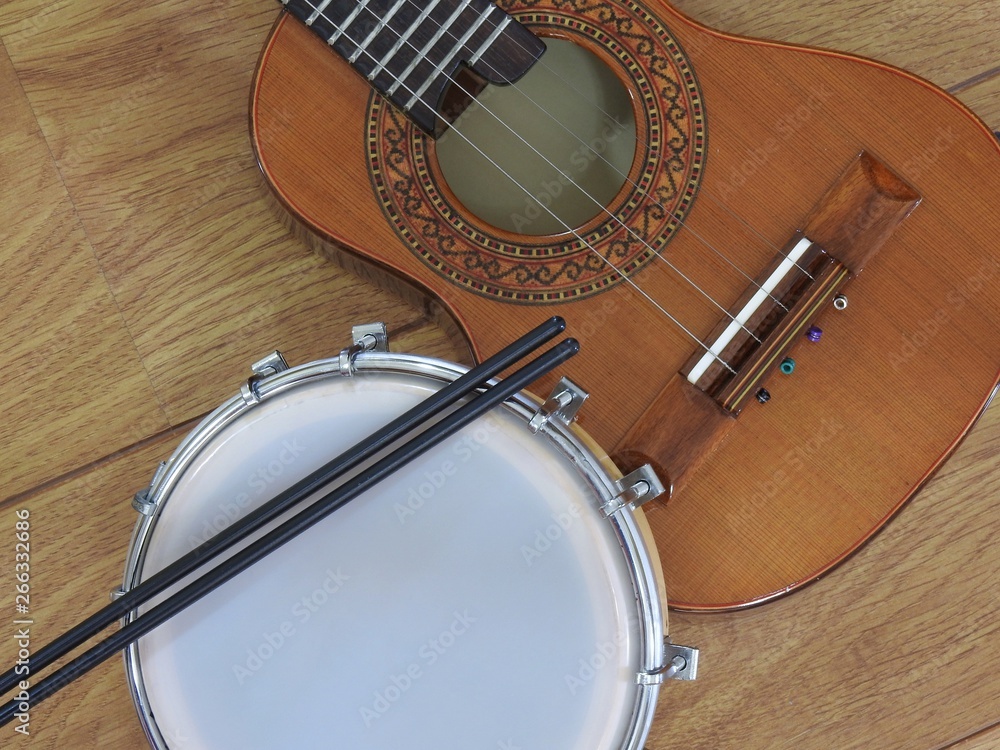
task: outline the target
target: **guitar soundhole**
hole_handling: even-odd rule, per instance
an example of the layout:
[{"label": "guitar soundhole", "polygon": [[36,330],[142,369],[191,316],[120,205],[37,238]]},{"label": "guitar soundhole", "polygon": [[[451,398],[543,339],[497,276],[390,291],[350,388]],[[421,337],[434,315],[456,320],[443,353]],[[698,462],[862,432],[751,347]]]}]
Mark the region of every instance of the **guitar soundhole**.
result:
[{"label": "guitar soundhole", "polygon": [[568,40],[547,38],[545,54],[516,85],[489,86],[435,144],[439,168],[450,190],[467,211],[491,226],[514,233],[539,236],[563,234],[608,215],[605,208],[624,187],[635,156],[636,126],[630,94],[618,77],[596,54]]},{"label": "guitar soundhole", "polygon": [[[705,164],[707,128],[701,93],[687,58],[666,27],[642,5],[632,0],[620,0],[612,6],[580,0],[500,0],[500,5],[545,40],[549,49],[527,75],[540,78],[528,101],[509,86],[483,92],[476,110],[460,117],[452,134],[437,144],[379,96],[371,97],[367,127],[368,165],[373,191],[398,236],[424,264],[469,292],[521,304],[553,304],[597,295],[639,272],[661,254],[694,203]],[[501,125],[503,133],[475,133],[477,120],[489,121],[509,96],[503,116],[531,143],[547,141],[557,167],[529,174],[546,162]],[[470,131],[480,147],[527,190],[518,187],[472,148],[457,150]],[[543,113],[532,102],[551,107],[559,99],[561,116],[574,135]],[[598,99],[599,107],[581,105],[576,90]]]}]

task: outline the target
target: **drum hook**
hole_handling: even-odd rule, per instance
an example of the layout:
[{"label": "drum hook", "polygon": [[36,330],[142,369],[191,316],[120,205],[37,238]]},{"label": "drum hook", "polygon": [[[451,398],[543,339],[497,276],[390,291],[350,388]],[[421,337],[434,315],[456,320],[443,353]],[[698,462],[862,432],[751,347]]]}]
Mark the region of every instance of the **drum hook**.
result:
[{"label": "drum hook", "polygon": [[384,352],[388,351],[388,340],[386,326],[381,322],[366,324],[352,327],[352,338],[353,342],[351,346],[341,351],[339,356],[340,374],[345,377],[351,377],[355,371],[355,361],[358,355],[367,351],[379,351]]},{"label": "drum hook", "polygon": [[697,647],[684,646],[672,643],[668,637],[664,644],[666,662],[663,667],[649,672],[640,672],[637,677],[637,683],[647,685],[661,684],[668,679],[689,681],[697,679],[699,651]]}]

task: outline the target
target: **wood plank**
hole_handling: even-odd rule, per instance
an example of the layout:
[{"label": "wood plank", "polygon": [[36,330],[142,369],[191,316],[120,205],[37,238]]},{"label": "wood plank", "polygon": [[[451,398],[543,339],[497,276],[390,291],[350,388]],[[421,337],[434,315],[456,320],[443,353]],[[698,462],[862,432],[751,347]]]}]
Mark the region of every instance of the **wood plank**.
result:
[{"label": "wood plank", "polygon": [[[176,3],[128,4],[99,0],[68,6],[62,13],[45,14],[46,2],[18,2],[7,8],[6,33],[18,73],[138,350],[171,423],[175,424],[205,411],[229,395],[251,362],[275,347],[284,350],[291,361],[300,362],[331,354],[345,344],[352,324],[380,318],[396,329],[423,321],[424,313],[365,283],[312,252],[286,230],[271,207],[246,140],[246,103],[250,77],[265,33],[275,16],[275,6],[255,3],[249,13],[214,4]],[[457,358],[462,354],[439,335],[437,351]],[[25,19],[41,13],[45,23],[33,24]]]},{"label": "wood plank", "polygon": [[14,495],[107,451],[127,445],[165,425],[165,419],[87,237],[56,169],[4,48],[0,49],[0,176],[0,214],[6,219],[0,227],[0,317],[3,321],[2,343],[8,374],[1,387],[4,420],[0,421],[0,445],[6,459],[0,471],[0,499]]},{"label": "wood plank", "polygon": [[[1000,523],[994,508],[1000,485],[1000,413],[992,409],[939,477],[902,514],[896,522],[845,566],[793,597],[745,612],[708,616],[674,613],[671,625],[675,640],[702,646],[702,673],[697,683],[667,685],[649,747],[825,748],[835,736],[838,748],[869,747],[874,736],[887,748],[933,747],[961,737],[1000,709],[991,678],[1000,666],[1000,652],[994,647],[1000,606],[995,574],[1000,556],[992,540]],[[167,455],[179,436],[167,435],[44,490],[0,507],[12,531],[15,509],[28,509],[32,520],[32,594],[35,644],[44,642],[93,609],[106,591],[117,585],[134,514],[127,506],[130,495],[147,481],[155,462]],[[142,735],[133,713],[117,659],[32,711],[32,748],[86,747],[131,748],[142,745]],[[0,586],[12,591],[14,570],[9,566],[0,573]],[[13,642],[2,638],[4,663],[11,663]]]},{"label": "wood plank", "polygon": [[[13,562],[16,510],[29,512],[30,536],[30,650],[35,653],[42,645],[107,603],[109,591],[120,586],[131,532],[137,514],[130,507],[131,494],[148,482],[156,462],[167,457],[180,436],[169,434],[45,489],[0,505],[4,540]],[[4,747],[58,748],[141,748],[145,743],[144,735],[133,708],[120,657],[112,658],[43,703],[30,707],[29,738],[13,734],[13,725],[4,727]],[[22,626],[14,626],[11,621],[24,618],[14,611],[14,569],[12,561],[0,570],[0,585],[6,593],[0,654],[5,670],[16,661],[19,647],[13,636]]]},{"label": "wood plank", "polygon": [[991,408],[941,473],[902,511],[898,518],[843,566],[794,595],[751,610],[710,616],[672,613],[671,630],[675,641],[702,646],[701,672],[697,682],[670,684],[662,694],[657,723],[648,746],[660,750],[673,747],[752,748],[839,748],[933,748],[956,740],[1000,718],[1000,700],[994,679],[1000,666],[1000,586],[995,572],[1000,568],[1000,549],[992,542],[1000,526],[996,505],[1000,492],[1000,411]]},{"label": "wood plank", "polygon": [[[296,363],[338,350],[351,324],[378,317],[402,332],[397,348],[464,356],[426,316],[321,260],[285,231],[266,204],[246,142],[246,95],[260,43],[277,5],[241,0],[205,4],[186,0],[114,3],[104,0],[8,0],[0,6],[0,38],[9,45],[14,64],[0,64],[0,203],[5,217],[17,217],[0,246],[4,279],[32,283],[34,296],[3,287],[3,344],[19,374],[0,386],[5,418],[0,446],[31,459],[4,469],[1,497],[99,458],[124,444],[213,407],[232,392],[252,359],[279,345]],[[789,599],[731,615],[673,615],[674,640],[703,647],[700,681],[666,686],[650,748],[932,747],[970,737],[962,747],[997,747],[996,732],[969,735],[1000,720],[995,678],[998,669],[996,551],[1000,419],[994,407],[935,481],[879,536],[838,570]],[[948,87],[986,71],[1000,59],[995,0],[949,6],[922,0],[834,0],[820,5],[784,0],[763,6],[724,0],[683,0],[677,5],[708,24],[736,32],[851,50],[907,67]],[[133,514],[127,503],[174,438],[164,438],[15,502],[37,519],[39,643],[93,608],[118,581]],[[32,748],[136,748],[145,744],[116,662],[34,711]],[[1000,126],[996,77],[964,90],[961,97],[994,127]],[[9,249],[58,248],[63,254],[40,254],[30,273]],[[0,512],[6,530],[14,526],[10,502]],[[12,590],[12,568],[0,571],[0,586]],[[12,644],[4,637],[2,657],[9,663]],[[141,372],[140,355],[156,391]]]},{"label": "wood plank", "polygon": [[985,80],[981,81],[958,92],[957,96],[961,100],[982,118],[990,128],[995,131],[1000,131],[1000,73]]},{"label": "wood plank", "polygon": [[994,725],[966,738],[948,746],[952,750],[994,750],[1000,746],[1000,727]]}]

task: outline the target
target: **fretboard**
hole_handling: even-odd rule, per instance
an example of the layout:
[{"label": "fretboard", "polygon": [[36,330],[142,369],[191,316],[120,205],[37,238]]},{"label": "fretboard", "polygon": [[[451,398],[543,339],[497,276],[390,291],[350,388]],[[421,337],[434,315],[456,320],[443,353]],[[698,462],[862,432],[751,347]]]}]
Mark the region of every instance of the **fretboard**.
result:
[{"label": "fretboard", "polygon": [[442,130],[441,106],[445,92],[463,64],[487,82],[501,84],[514,82],[524,74],[544,51],[544,44],[533,34],[488,0],[282,0],[287,11],[302,21],[344,58],[379,91],[405,112],[419,127],[432,134]]}]

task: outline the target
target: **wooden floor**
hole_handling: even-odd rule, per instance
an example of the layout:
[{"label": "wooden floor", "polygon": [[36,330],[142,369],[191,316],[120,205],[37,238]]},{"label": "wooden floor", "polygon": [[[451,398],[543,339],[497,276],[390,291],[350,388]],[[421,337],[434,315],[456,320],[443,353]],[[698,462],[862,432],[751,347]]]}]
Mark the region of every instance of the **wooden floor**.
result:
[{"label": "wooden floor", "polygon": [[[0,10],[0,339],[7,374],[0,381],[0,547],[2,551],[0,653],[5,666],[16,659],[13,592],[14,509],[31,512],[33,649],[103,602],[118,582],[134,516],[129,501],[194,420],[233,394],[254,360],[278,347],[296,364],[332,354],[344,346],[351,324],[384,319],[393,331],[394,348],[457,359],[467,356],[427,315],[330,264],[290,235],[268,205],[247,140],[246,113],[252,70],[278,6],[269,0],[4,0]],[[672,615],[674,640],[702,648],[702,674],[696,683],[671,683],[664,691],[649,748],[1000,748],[1000,476],[1000,413],[993,406],[951,461],[886,530],[832,574],[793,596],[749,611],[722,615]],[[741,2],[734,0],[681,0],[677,6],[700,21],[729,31],[860,53],[912,70],[958,95],[995,130],[1000,130],[1000,1],[860,0]],[[30,738],[2,729],[2,746],[136,748],[145,743],[116,659],[31,712]]]}]

